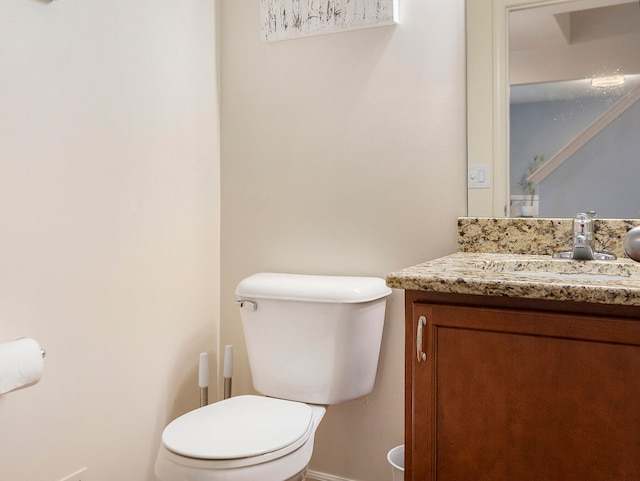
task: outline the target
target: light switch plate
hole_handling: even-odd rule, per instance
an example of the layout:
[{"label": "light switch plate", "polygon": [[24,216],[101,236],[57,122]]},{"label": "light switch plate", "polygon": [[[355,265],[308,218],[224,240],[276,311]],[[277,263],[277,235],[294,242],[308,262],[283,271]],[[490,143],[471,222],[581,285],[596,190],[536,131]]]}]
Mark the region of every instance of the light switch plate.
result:
[{"label": "light switch plate", "polygon": [[468,169],[468,188],[472,189],[487,188],[491,188],[491,168],[489,164],[477,164],[475,165],[470,165]]}]

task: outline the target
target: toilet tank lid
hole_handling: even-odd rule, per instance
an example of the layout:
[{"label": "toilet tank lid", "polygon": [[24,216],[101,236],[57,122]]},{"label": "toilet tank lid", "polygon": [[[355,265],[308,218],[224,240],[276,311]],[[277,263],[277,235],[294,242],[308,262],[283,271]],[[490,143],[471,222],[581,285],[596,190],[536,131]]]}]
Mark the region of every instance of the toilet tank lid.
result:
[{"label": "toilet tank lid", "polygon": [[359,277],[308,275],[273,273],[258,273],[243,279],[236,288],[236,295],[242,298],[275,299],[314,302],[341,303],[357,303],[373,301],[388,296],[392,291],[386,285],[383,279],[375,277]]}]

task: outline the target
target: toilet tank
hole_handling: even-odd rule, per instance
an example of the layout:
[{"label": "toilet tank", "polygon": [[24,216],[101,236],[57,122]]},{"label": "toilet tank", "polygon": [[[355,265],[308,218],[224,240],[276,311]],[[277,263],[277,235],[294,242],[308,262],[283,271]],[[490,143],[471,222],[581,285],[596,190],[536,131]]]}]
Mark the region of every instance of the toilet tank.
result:
[{"label": "toilet tank", "polygon": [[236,294],[238,299],[254,388],[259,392],[268,396],[316,404],[337,404],[366,395],[372,391],[376,375],[385,314],[386,298],[391,292],[383,279],[371,277],[354,277],[261,273],[244,279],[237,285]]}]

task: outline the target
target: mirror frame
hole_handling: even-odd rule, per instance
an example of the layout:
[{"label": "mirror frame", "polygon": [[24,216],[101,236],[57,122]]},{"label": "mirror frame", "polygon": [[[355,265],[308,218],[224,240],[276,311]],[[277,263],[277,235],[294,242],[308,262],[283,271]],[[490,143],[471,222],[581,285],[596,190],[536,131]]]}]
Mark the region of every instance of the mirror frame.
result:
[{"label": "mirror frame", "polygon": [[508,16],[510,11],[538,6],[559,4],[572,0],[466,0],[467,62],[467,156],[468,166],[488,165],[490,169],[490,186],[486,188],[468,188],[468,198],[467,215],[471,217],[507,217],[509,210],[509,190],[508,186],[509,172],[509,106],[508,83],[509,62],[508,51]]}]

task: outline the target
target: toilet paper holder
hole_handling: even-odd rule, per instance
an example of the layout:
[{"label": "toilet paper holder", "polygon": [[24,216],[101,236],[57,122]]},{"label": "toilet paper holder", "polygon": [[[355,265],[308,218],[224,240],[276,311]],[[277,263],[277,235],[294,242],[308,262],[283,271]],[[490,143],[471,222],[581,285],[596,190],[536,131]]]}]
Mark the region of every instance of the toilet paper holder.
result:
[{"label": "toilet paper holder", "polygon": [[[44,359],[46,356],[46,350],[42,348],[40,350],[41,357]],[[26,337],[21,337],[19,338],[15,339],[17,340],[22,339],[26,339]]]},{"label": "toilet paper holder", "polygon": [[42,348],[36,340],[28,337],[24,337],[5,342],[0,344],[0,396],[13,391],[35,385],[41,380],[43,368],[43,359],[46,355],[46,351]]},{"label": "toilet paper holder", "polygon": [[[46,356],[46,350],[42,348],[40,350],[41,357],[44,359]],[[27,339],[27,337],[20,337],[15,340],[26,339]]]}]

